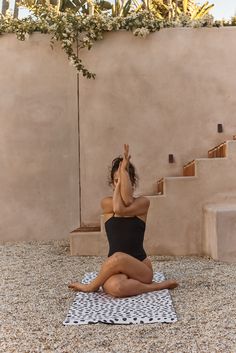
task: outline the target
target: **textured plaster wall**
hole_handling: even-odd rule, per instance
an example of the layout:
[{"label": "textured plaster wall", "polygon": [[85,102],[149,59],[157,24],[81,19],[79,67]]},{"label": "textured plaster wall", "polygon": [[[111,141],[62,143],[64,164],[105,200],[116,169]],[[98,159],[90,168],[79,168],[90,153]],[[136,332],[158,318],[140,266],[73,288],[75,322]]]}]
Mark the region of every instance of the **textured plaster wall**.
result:
[{"label": "textured plaster wall", "polygon": [[[208,149],[227,139],[231,139],[236,130],[236,68],[235,64],[236,50],[236,28],[213,28],[191,29],[187,28],[165,29],[150,35],[143,39],[135,37],[130,33],[124,32],[106,34],[103,41],[97,42],[90,52],[84,51],[83,58],[88,68],[97,74],[95,81],[80,78],[80,115],[81,137],[81,189],[82,220],[84,224],[99,224],[99,201],[105,195],[109,195],[112,191],[107,185],[108,166],[113,158],[121,153],[123,143],[130,143],[132,159],[137,168],[140,178],[139,188],[136,194],[142,193],[150,195],[155,192],[156,181],[163,176],[179,176],[182,172],[182,166],[194,158],[207,157]],[[168,164],[168,154],[174,154],[175,164]],[[219,122],[223,124],[224,132],[219,134],[216,127]]]},{"label": "textured plaster wall", "polygon": [[[123,143],[130,143],[132,159],[138,170],[140,181],[137,193],[154,194],[156,181],[163,176],[178,176],[182,171],[182,165],[197,157],[206,157],[208,149],[221,142],[232,137],[236,132],[236,70],[235,66],[236,48],[236,28],[166,29],[141,39],[126,32],[104,34],[104,40],[96,43],[91,51],[84,50],[81,55],[87,67],[98,75],[94,81],[79,77],[79,111],[77,97],[77,74],[58,44],[52,52],[47,36],[35,33],[25,42],[19,42],[13,34],[0,36],[0,166],[0,240],[59,239],[67,236],[69,232],[80,225],[80,211],[82,215],[82,224],[96,225],[100,222],[100,199],[113,191],[107,186],[108,167],[112,159],[121,153]],[[217,123],[222,123],[225,131],[221,134],[217,133]],[[174,154],[175,164],[168,164],[168,153]],[[79,116],[80,144],[78,138],[78,114]],[[79,157],[81,177],[79,181]]]},{"label": "textured plaster wall", "polygon": [[68,64],[67,57],[57,44],[53,51],[50,47],[49,37],[36,33],[26,42],[21,42],[15,38],[15,35],[1,35],[0,40],[0,85],[1,89],[0,104],[0,239],[5,241],[9,240],[56,239],[65,238],[71,230],[78,226],[79,219],[78,168],[78,125],[77,102],[77,76],[74,68]]}]

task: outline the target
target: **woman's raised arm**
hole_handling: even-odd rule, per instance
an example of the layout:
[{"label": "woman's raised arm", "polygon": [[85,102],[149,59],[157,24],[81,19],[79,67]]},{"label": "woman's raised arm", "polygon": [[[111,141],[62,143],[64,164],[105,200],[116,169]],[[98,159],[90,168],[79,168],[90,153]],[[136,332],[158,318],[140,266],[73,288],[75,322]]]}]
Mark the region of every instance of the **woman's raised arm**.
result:
[{"label": "woman's raised arm", "polygon": [[125,205],[122,199],[121,194],[121,184],[122,186],[121,179],[121,163],[118,170],[118,181],[115,187],[115,189],[113,195],[113,206],[114,212],[120,216],[134,216],[146,214],[148,210],[150,203],[149,199],[145,197],[140,197],[136,199],[128,206]]},{"label": "woman's raised arm", "polygon": [[124,156],[122,161],[121,164],[120,170],[121,184],[120,190],[122,199],[125,205],[125,206],[129,206],[134,202],[133,193],[133,189],[131,181],[128,173],[129,161],[131,157],[129,154],[129,146],[128,144],[124,144]]}]

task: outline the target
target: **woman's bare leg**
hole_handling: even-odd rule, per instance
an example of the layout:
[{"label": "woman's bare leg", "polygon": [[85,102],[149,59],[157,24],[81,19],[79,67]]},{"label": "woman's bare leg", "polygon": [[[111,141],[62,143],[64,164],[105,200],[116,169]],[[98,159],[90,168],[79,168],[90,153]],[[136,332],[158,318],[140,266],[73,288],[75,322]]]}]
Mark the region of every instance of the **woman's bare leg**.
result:
[{"label": "woman's bare leg", "polygon": [[107,293],[115,297],[127,297],[144,293],[165,289],[172,289],[178,286],[177,282],[173,280],[167,280],[159,283],[153,282],[150,284],[146,284],[136,280],[127,278],[127,275],[121,274],[117,274],[112,276],[105,282],[103,286],[103,290]]},{"label": "woman's bare leg", "polygon": [[129,278],[139,281],[143,283],[150,284],[152,283],[153,272],[151,268],[141,261],[131,256],[121,252],[117,252],[110,257],[104,262],[98,275],[90,284],[72,283],[68,287],[77,291],[90,292],[97,291],[107,280],[109,278],[113,275],[118,274],[125,274]]}]

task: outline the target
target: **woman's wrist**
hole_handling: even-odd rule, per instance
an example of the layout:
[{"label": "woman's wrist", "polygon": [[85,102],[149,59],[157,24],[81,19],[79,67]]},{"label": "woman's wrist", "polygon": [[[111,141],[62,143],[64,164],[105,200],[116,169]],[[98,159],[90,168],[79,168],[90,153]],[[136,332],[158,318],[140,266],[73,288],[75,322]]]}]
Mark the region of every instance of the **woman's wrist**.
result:
[{"label": "woman's wrist", "polygon": [[121,169],[121,179],[122,183],[120,189],[122,198],[126,207],[133,203],[134,200],[133,195],[133,189],[129,174],[127,170],[123,169]]}]

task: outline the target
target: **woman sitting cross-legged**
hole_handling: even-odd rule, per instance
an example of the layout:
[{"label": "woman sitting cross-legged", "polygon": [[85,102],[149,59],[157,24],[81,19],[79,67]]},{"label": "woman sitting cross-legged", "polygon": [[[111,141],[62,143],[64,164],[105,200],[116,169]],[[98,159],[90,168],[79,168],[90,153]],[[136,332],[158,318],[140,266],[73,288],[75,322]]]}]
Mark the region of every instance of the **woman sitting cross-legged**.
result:
[{"label": "woman sitting cross-legged", "polygon": [[143,247],[146,220],[150,202],[148,198],[142,196],[135,198],[133,195],[133,190],[137,179],[134,166],[130,162],[129,149],[129,145],[124,145],[124,157],[119,157],[113,160],[111,171],[111,183],[113,187],[113,196],[104,198],[101,203],[105,220],[105,227],[109,244],[109,252],[108,257],[102,265],[97,277],[90,284],[72,283],[68,287],[76,291],[91,292],[97,291],[101,285],[105,292],[115,297],[127,297],[153,291],[164,289],[173,289],[178,285],[176,281],[172,280],[166,280],[160,283],[152,282],[153,276],[153,271],[151,261],[147,256]]}]

